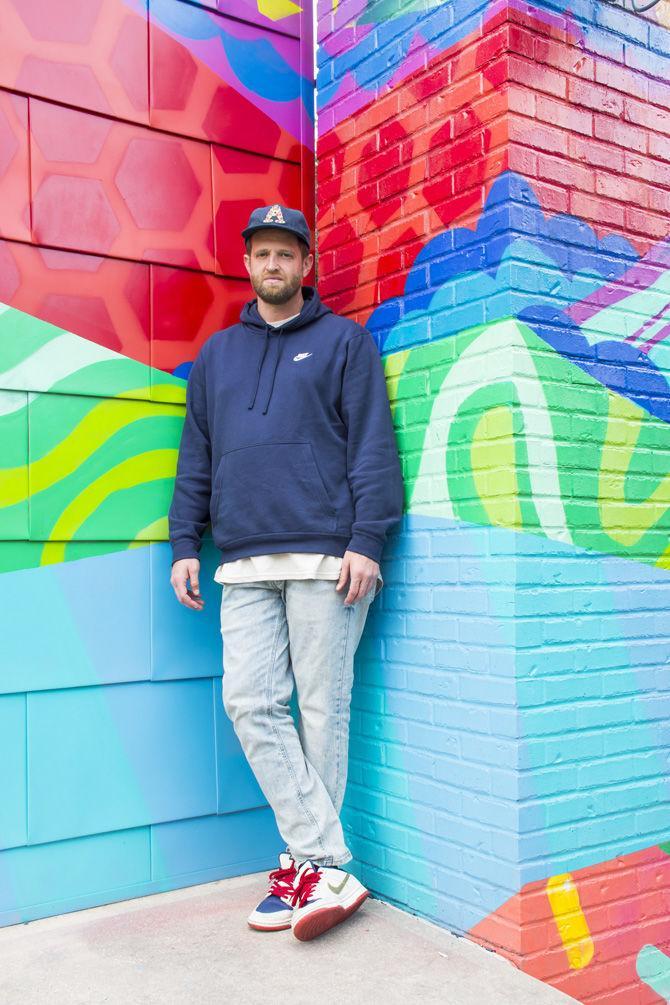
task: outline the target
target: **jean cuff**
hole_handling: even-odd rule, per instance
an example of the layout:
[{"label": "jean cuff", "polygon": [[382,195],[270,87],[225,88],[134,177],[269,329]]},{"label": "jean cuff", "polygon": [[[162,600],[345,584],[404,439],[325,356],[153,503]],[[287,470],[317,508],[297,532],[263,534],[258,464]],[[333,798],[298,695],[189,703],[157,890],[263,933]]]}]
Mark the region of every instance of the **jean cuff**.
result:
[{"label": "jean cuff", "polygon": [[[309,860],[316,865],[326,868],[331,867],[338,867],[347,863],[353,859],[353,855],[347,851],[346,855],[340,856],[310,857]],[[307,859],[293,859],[299,864]]]}]

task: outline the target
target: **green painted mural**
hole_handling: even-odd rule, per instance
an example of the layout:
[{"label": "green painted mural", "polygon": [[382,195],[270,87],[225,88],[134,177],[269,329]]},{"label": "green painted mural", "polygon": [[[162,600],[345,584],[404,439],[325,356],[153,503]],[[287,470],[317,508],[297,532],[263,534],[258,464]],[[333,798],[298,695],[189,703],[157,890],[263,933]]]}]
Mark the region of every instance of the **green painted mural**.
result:
[{"label": "green painted mural", "polygon": [[594,379],[551,348],[524,323],[509,318],[387,356],[386,368],[404,462],[408,512],[518,530],[606,554],[615,555],[666,568],[670,567],[670,428],[668,424]]},{"label": "green painted mural", "polygon": [[0,438],[4,445],[0,481],[0,572],[87,557],[139,546],[146,541],[167,540],[167,519],[183,419],[186,381],[135,361],[5,305],[0,314]]}]

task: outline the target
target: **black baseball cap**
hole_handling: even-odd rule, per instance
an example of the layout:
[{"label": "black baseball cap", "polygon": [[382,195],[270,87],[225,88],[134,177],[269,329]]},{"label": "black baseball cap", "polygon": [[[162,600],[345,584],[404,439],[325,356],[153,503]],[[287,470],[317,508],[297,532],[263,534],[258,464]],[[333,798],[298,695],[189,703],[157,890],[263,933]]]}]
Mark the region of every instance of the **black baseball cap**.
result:
[{"label": "black baseball cap", "polygon": [[242,231],[242,237],[246,240],[255,232],[262,229],[276,229],[290,232],[306,244],[309,250],[311,243],[311,234],[305,217],[301,211],[293,209],[277,204],[261,207],[252,211],[247,227]]}]

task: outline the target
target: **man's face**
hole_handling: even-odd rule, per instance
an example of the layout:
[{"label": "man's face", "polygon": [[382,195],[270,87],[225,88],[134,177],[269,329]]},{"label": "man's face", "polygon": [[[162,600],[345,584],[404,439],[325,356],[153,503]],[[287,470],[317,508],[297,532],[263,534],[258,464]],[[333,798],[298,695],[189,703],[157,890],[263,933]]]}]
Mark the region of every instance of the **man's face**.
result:
[{"label": "man's face", "polygon": [[312,265],[313,257],[310,253],[303,259],[299,240],[292,234],[276,230],[264,229],[254,233],[251,238],[251,253],[244,256],[245,266],[249,274],[252,286],[259,299],[274,305],[280,305],[288,302],[299,290]]}]

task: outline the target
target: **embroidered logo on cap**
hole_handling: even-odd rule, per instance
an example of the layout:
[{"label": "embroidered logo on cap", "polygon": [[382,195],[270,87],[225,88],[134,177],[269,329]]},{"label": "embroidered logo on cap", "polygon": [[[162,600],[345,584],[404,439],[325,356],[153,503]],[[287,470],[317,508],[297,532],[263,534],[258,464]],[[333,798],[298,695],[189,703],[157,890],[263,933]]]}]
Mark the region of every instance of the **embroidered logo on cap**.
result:
[{"label": "embroidered logo on cap", "polygon": [[263,220],[264,223],[275,223],[286,224],[282,214],[281,208],[278,204],[274,204],[269,210]]}]

